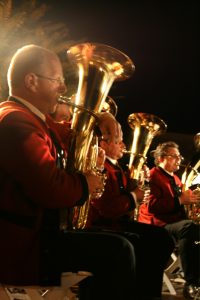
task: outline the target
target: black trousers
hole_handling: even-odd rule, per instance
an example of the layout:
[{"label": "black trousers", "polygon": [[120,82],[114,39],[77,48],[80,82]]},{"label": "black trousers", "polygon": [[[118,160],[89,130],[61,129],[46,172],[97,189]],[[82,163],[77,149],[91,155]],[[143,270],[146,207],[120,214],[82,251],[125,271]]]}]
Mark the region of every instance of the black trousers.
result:
[{"label": "black trousers", "polygon": [[94,275],[83,280],[81,284],[81,295],[80,299],[95,300],[123,300],[121,299],[131,300],[136,299],[136,283],[135,276],[136,268],[134,247],[125,237],[109,232],[97,232],[75,231],[68,231],[64,232],[44,232],[42,238],[43,249],[41,259],[41,285],[52,285],[59,284],[60,276],[61,272],[74,271],[90,271]]},{"label": "black trousers", "polygon": [[148,297],[160,297],[162,292],[163,277],[163,273],[172,252],[174,248],[174,242],[166,230],[163,228],[152,225],[142,223],[135,221],[129,221],[125,220],[127,221],[122,221],[121,226],[124,232],[124,236],[133,244],[135,250],[136,260],[136,282],[138,294],[140,294],[141,299],[148,299]]},{"label": "black trousers", "polygon": [[168,231],[170,235],[174,238],[178,245],[178,250],[180,257],[186,283],[190,284],[192,283],[196,285],[200,285],[200,225],[196,224],[191,220],[184,220],[170,224],[167,224],[165,227]]},{"label": "black trousers", "polygon": [[[172,239],[164,228],[137,222],[126,222],[121,223],[122,230],[115,231],[107,229],[90,231],[70,231],[55,233],[53,238],[51,231],[51,239],[47,239],[43,238],[44,249],[42,258],[43,272],[42,276],[44,285],[59,283],[60,275],[61,272],[83,270],[92,272],[94,276],[84,280],[81,284],[81,300],[120,300],[124,299],[129,300],[146,300],[161,296],[163,277],[163,272],[169,258],[174,248],[174,243]],[[44,236],[48,237],[49,233]],[[46,278],[46,283],[43,278]]]}]

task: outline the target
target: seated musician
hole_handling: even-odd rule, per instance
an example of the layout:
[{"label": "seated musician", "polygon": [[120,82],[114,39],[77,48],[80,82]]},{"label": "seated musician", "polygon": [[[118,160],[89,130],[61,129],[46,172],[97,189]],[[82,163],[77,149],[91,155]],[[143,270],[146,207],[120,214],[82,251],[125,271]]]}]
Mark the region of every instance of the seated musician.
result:
[{"label": "seated musician", "polygon": [[193,193],[191,189],[184,190],[183,184],[177,175],[175,174],[179,169],[181,163],[182,157],[180,153],[178,144],[172,141],[168,141],[158,145],[153,152],[155,165],[150,171],[150,195],[147,201],[140,206],[139,221],[148,224],[153,224],[161,228],[165,228],[178,244],[179,252],[184,275],[185,283],[183,293],[186,299],[194,299],[199,289],[200,285],[200,225],[195,223],[187,217],[184,207],[200,201],[200,197],[199,194]]},{"label": "seated musician", "polygon": [[[120,134],[115,136],[111,140],[102,129],[103,139],[100,139],[100,147],[104,149],[106,156],[104,167],[104,171],[107,177],[104,194],[99,198],[91,200],[90,208],[88,217],[87,228],[99,230],[113,230],[129,239],[133,245],[136,253],[136,278],[138,290],[141,299],[160,299],[161,295],[163,276],[163,272],[174,246],[175,245],[165,229],[150,225],[140,223],[129,217],[136,207],[136,201],[142,201],[145,192],[130,179],[127,173],[123,170],[118,161],[122,158],[125,147],[123,140],[123,132],[119,123]],[[148,167],[146,172],[148,175]]]},{"label": "seated musician", "polygon": [[[0,204],[0,234],[1,238],[0,255],[0,283],[12,285],[59,285],[62,272],[85,270],[93,274],[85,284],[85,290],[88,283],[90,287],[86,300],[119,300],[123,299],[132,300],[135,294],[135,256],[133,247],[127,239],[113,233],[94,232],[90,231],[85,232],[60,230],[60,211],[67,208],[83,205],[88,198],[89,194],[96,194],[96,191],[103,188],[102,180],[95,173],[71,172],[60,168],[61,163],[58,155],[62,145],[55,134],[54,128],[50,128],[47,115],[53,112],[57,103],[59,95],[66,91],[61,62],[55,53],[45,48],[35,45],[28,45],[17,50],[12,59],[8,71],[9,99],[4,101],[0,104]],[[107,126],[105,120],[100,119],[100,125]]]}]

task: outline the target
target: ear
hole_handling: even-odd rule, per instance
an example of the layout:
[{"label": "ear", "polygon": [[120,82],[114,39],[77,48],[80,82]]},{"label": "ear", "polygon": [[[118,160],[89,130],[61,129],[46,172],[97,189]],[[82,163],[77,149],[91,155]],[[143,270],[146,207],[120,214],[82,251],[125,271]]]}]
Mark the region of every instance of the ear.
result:
[{"label": "ear", "polygon": [[163,156],[159,156],[158,161],[159,159],[159,163],[164,161],[165,159],[165,157]]},{"label": "ear", "polygon": [[102,140],[100,143],[100,147],[104,150],[105,150],[105,152],[109,151],[110,150],[110,146],[106,141]]},{"label": "ear", "polygon": [[100,147],[104,149],[106,146],[106,142],[103,140],[102,139],[99,143]]},{"label": "ear", "polygon": [[26,74],[24,79],[25,87],[30,90],[34,92],[35,92],[38,84],[37,76],[33,73],[30,73]]}]

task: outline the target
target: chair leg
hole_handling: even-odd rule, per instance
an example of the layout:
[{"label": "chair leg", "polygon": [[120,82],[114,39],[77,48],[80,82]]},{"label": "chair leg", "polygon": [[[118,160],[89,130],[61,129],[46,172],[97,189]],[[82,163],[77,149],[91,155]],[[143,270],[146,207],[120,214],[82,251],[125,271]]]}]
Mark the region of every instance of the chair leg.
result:
[{"label": "chair leg", "polygon": [[175,253],[173,253],[172,252],[171,257],[173,261],[165,270],[165,271],[169,273],[173,273],[176,269],[181,268],[181,263],[179,254],[177,257]]},{"label": "chair leg", "polygon": [[178,294],[177,293],[169,277],[166,272],[164,272],[163,277],[163,281],[166,285],[168,290],[169,290],[170,294],[174,295]]},{"label": "chair leg", "polygon": [[[170,293],[170,294],[175,295],[177,294],[176,290],[173,284],[173,282],[175,282],[184,283],[184,279],[182,277],[183,277],[180,271],[181,271],[181,263],[180,256],[175,254],[174,251],[171,255],[172,263],[165,269],[163,277],[163,281],[165,284]],[[173,277],[173,281],[171,277],[173,276],[175,276],[177,273],[177,278],[174,279],[174,277]],[[178,274],[178,270],[179,272],[179,277]],[[181,274],[181,278],[180,277]]]}]

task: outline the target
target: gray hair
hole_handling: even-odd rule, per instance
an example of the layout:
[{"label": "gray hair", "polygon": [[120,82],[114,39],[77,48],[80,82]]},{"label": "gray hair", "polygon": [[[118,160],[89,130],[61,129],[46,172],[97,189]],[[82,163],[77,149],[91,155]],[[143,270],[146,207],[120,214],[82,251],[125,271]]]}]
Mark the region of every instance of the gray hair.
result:
[{"label": "gray hair", "polygon": [[151,151],[151,153],[154,158],[154,162],[156,166],[159,165],[159,158],[164,156],[168,153],[168,149],[171,148],[175,148],[179,150],[179,145],[173,141],[170,141],[166,142],[158,144],[158,145],[155,150]]}]

